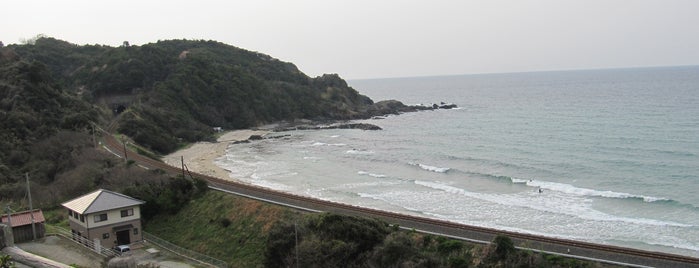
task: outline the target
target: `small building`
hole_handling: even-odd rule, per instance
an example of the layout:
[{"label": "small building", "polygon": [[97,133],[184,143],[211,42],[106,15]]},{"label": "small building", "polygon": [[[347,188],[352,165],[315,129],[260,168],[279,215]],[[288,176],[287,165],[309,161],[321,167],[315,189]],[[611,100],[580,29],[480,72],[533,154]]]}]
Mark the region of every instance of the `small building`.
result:
[{"label": "small building", "polygon": [[[12,213],[8,222],[8,216],[5,214],[2,215],[0,222],[4,224],[11,225],[14,243],[19,243],[33,240],[35,234],[37,239],[45,236],[45,224],[44,226],[45,219],[42,211],[38,209],[31,211],[27,211]],[[32,229],[32,222],[34,223],[34,227]]]},{"label": "small building", "polygon": [[95,243],[99,243],[102,247],[113,248],[119,245],[126,245],[143,240],[141,221],[140,206],[146,202],[122,194],[102,189],[93,192],[61,204],[68,210],[69,222],[74,239],[82,238]]}]

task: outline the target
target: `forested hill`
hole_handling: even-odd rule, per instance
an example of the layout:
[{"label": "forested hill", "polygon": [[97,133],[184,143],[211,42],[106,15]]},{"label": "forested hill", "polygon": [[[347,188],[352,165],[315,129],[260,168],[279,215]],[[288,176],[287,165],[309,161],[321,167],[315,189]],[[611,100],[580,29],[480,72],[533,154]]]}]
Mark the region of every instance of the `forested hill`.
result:
[{"label": "forested hill", "polygon": [[19,61],[41,65],[48,71],[52,82],[57,88],[88,103],[111,110],[117,121],[118,131],[128,135],[137,142],[161,153],[173,152],[181,142],[191,142],[211,138],[213,126],[228,129],[238,129],[281,120],[303,119],[347,119],[364,118],[377,113],[372,100],[348,86],[344,80],[334,74],[311,78],[302,73],[291,63],[283,62],[269,56],[213,41],[170,40],[138,46],[131,46],[126,42],[120,47],[93,45],[80,46],[56,39],[43,37],[22,45],[12,45],[2,49]]},{"label": "forested hill", "polygon": [[142,174],[143,170],[124,165],[105,152],[95,148],[92,131],[101,128],[126,134],[142,146],[162,154],[172,152],[184,143],[212,139],[214,127],[238,129],[276,121],[300,119],[351,119],[395,112],[407,107],[396,101],[375,103],[351,88],[337,74],[311,78],[299,71],[293,64],[280,61],[269,56],[213,41],[172,40],[137,46],[124,45],[119,47],[92,45],[82,46],[51,38],[40,37],[21,45],[0,46],[0,201],[22,199],[24,174],[28,173],[32,179],[36,203],[50,206],[66,200],[66,198],[98,188],[121,189],[133,184],[131,180],[148,178],[157,181],[165,178],[160,174]]}]

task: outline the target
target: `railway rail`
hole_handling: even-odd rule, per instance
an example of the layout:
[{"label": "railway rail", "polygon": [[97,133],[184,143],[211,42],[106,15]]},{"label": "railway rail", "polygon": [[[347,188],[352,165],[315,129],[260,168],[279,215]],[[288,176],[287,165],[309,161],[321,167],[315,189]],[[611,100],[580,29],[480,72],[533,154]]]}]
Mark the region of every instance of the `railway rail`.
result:
[{"label": "railway rail", "polygon": [[[263,200],[271,200],[279,204],[285,204],[297,208],[303,208],[313,211],[325,211],[349,215],[378,218],[390,223],[417,230],[446,235],[472,241],[492,241],[495,236],[502,235],[510,237],[518,247],[585,259],[593,259],[614,264],[618,264],[637,267],[699,267],[699,258],[687,256],[608,245],[521,233],[476,226],[467,225],[448,221],[391,212],[312,198],[222,179],[194,172],[188,172],[193,176],[208,181],[209,187]],[[104,131],[105,148],[120,157],[135,161],[139,166],[149,169],[159,169],[172,174],[181,174],[183,169],[128,151],[124,155],[126,147],[111,134]]]}]

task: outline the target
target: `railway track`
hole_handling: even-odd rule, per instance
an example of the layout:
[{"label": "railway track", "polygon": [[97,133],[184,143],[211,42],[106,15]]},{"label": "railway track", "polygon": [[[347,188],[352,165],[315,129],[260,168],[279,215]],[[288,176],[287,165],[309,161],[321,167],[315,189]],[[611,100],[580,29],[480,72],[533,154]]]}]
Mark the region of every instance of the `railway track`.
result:
[{"label": "railway track", "polygon": [[[640,267],[699,267],[699,258],[672,254],[578,241],[534,235],[461,224],[447,221],[397,213],[333,202],[273,190],[269,189],[222,179],[190,171],[190,175],[207,181],[210,187],[237,193],[243,195],[308,209],[316,211],[325,211],[349,215],[378,218],[392,224],[427,232],[442,234],[473,241],[491,241],[497,235],[504,235],[512,238],[517,246],[533,250],[553,253],[576,258],[602,260],[610,263]],[[149,169],[159,169],[172,174],[182,174],[182,169],[138,154],[127,150],[126,155],[127,159],[135,161],[139,166]],[[123,158],[125,146],[109,133],[104,132],[105,147],[114,154]]]}]

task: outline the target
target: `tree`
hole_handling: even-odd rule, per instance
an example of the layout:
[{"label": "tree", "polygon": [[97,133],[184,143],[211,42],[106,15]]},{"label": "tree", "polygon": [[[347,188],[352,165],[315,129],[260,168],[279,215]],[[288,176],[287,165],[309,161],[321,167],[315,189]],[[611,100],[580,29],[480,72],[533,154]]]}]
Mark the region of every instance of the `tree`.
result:
[{"label": "tree", "polygon": [[43,34],[37,34],[36,36],[26,39],[20,39],[20,42],[23,44],[28,45],[32,45],[36,44],[36,41],[42,38],[47,38],[47,35]]},{"label": "tree", "polygon": [[505,259],[511,254],[509,253],[515,252],[514,242],[509,237],[502,235],[497,235],[493,241],[493,243],[495,246],[495,254],[501,259]]}]

